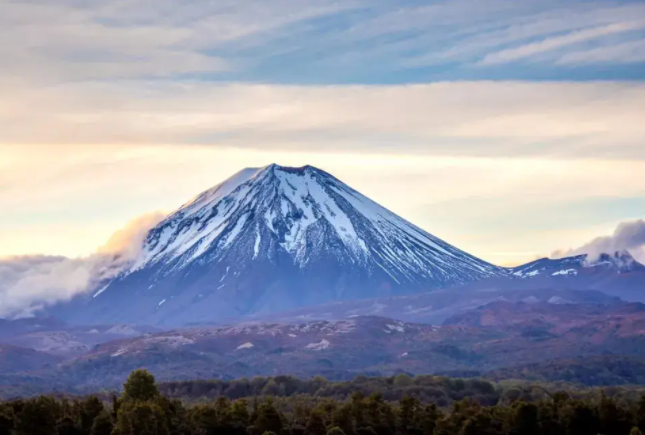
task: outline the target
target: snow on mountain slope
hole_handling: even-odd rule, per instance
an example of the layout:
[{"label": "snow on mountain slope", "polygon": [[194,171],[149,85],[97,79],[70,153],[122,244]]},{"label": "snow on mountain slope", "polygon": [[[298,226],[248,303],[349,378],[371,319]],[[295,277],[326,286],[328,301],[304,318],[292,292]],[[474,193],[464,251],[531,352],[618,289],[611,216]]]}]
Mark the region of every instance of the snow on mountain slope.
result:
[{"label": "snow on mountain slope", "polygon": [[160,323],[181,323],[207,321],[259,312],[271,312],[335,300],[357,299],[394,294],[409,294],[506,274],[504,270],[476,258],[429,234],[377,204],[324,171],[308,166],[297,168],[282,167],[274,164],[264,168],[243,170],[219,185],[205,192],[169,216],[148,234],[141,254],[130,270],[93,298],[78,317],[85,321],[130,321]]},{"label": "snow on mountain slope", "polygon": [[[205,193],[169,217],[148,237],[143,254],[135,266],[135,270],[157,263],[181,260],[173,268],[182,268],[199,259],[210,249],[225,250],[252,232],[253,254],[257,258],[262,245],[262,230],[267,229],[302,268],[312,259],[311,255],[316,249],[345,248],[350,260],[358,264],[367,263],[370,257],[395,280],[413,279],[414,272],[428,276],[459,277],[464,274],[463,267],[471,274],[490,274],[495,268],[460,251],[421,230],[365,197],[324,172],[310,167],[295,169],[273,165],[262,169],[245,169],[214,189]],[[325,231],[331,231],[340,238],[343,246],[335,247],[320,246],[325,241]],[[424,268],[429,259],[435,261],[431,271]]]}]

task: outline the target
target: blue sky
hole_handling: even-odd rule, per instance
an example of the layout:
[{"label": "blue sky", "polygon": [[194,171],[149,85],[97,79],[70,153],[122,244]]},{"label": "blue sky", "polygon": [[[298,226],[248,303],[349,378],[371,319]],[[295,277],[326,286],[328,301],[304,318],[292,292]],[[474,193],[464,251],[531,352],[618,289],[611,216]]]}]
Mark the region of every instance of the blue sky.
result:
[{"label": "blue sky", "polygon": [[237,2],[224,0],[216,2],[164,0],[18,1],[3,0],[4,67],[21,78],[28,74],[44,80],[131,79],[165,78],[273,83],[322,84],[356,83],[385,84],[456,80],[642,80],[645,60],[645,6],[641,1],[501,0],[412,1],[352,0],[341,1],[317,0],[302,2],[287,0]]},{"label": "blue sky", "polygon": [[539,1],[403,2],[374,2],[370,8],[358,3],[345,9],[328,11],[319,16],[286,26],[280,33],[261,41],[250,38],[207,52],[239,64],[248,63],[248,69],[240,75],[235,71],[207,76],[211,79],[265,81],[288,83],[369,83],[375,84],[412,83],[446,80],[643,80],[644,43],[643,5],[636,2],[570,2]]},{"label": "blue sky", "polygon": [[149,211],[169,211],[243,167],[273,163],[320,166],[436,235],[490,261],[501,264],[519,263],[556,250],[579,247],[595,236],[610,234],[618,224],[645,216],[645,122],[645,3],[641,1],[567,1],[557,0],[486,1],[276,0],[251,1],[109,0],[0,0],[0,209],[0,256],[42,254],[89,255],[121,225]]}]

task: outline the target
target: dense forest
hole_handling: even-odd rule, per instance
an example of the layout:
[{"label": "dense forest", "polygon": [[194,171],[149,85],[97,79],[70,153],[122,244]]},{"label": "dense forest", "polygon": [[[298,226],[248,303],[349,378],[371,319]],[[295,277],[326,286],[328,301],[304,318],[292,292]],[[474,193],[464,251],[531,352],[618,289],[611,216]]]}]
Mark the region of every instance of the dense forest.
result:
[{"label": "dense forest", "polygon": [[[157,385],[153,376],[145,370],[132,372],[119,396],[102,395],[82,398],[57,398],[45,396],[4,401],[0,405],[0,435],[381,435],[598,435],[641,435],[645,429],[645,394],[637,397],[619,389],[552,392],[539,386],[501,386],[478,380],[464,380],[426,376],[413,378],[403,375],[391,378],[360,378],[352,382],[330,384],[322,378],[303,380],[287,377],[230,382],[191,382]],[[440,391],[453,397],[449,406],[439,406],[429,391]],[[191,396],[193,400],[182,400],[173,396]]]}]

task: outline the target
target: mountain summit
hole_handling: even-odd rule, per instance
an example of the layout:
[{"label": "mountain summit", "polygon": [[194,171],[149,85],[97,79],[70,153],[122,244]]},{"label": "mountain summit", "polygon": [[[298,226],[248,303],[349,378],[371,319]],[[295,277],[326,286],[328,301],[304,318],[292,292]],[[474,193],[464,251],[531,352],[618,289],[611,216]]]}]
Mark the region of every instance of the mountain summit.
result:
[{"label": "mountain summit", "polygon": [[247,314],[277,311],[338,300],[370,298],[380,296],[416,293],[505,274],[504,270],[476,258],[438,239],[384,208],[324,171],[310,166],[295,168],[272,165],[262,168],[244,169],[217,186],[203,193],[170,215],[147,235],[140,256],[128,271],[97,293],[75,315],[77,322],[134,322],[165,324],[181,324],[218,321]]}]

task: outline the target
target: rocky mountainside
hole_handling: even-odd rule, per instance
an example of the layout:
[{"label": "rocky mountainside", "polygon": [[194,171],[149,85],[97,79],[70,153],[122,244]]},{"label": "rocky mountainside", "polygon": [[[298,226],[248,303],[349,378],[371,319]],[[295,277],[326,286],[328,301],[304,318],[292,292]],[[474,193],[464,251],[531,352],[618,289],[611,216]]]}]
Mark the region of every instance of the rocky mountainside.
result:
[{"label": "rocky mountainside", "polygon": [[438,239],[377,204],[324,171],[309,166],[294,168],[272,165],[259,169],[245,169],[214,188],[205,192],[172,214],[149,233],[139,257],[127,272],[65,313],[65,318],[78,323],[106,323],[125,322],[170,325],[220,321],[249,314],[275,312],[339,300],[352,300],[423,292],[507,274],[505,270],[482,261]]}]

